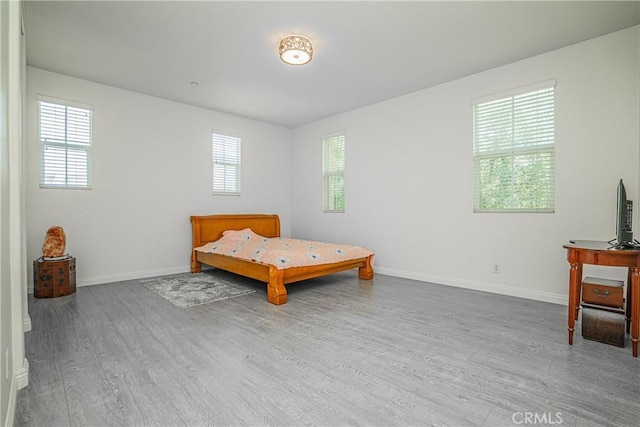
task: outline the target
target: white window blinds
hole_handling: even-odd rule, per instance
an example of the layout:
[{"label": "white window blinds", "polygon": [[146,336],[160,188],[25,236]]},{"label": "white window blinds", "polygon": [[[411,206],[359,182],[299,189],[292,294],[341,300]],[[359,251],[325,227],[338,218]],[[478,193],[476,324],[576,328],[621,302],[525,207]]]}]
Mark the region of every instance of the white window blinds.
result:
[{"label": "white window blinds", "polygon": [[41,188],[76,188],[89,189],[92,185],[91,160],[92,138],[92,107],[86,106],[71,105],[65,101],[49,100],[38,98],[39,112],[39,138],[40,142],[39,181]]},{"label": "white window blinds", "polygon": [[344,181],[345,159],[345,133],[338,133],[326,136],[322,139],[323,149],[323,212],[344,212],[345,200]]},{"label": "white window blinds", "polygon": [[240,171],[241,149],[241,138],[234,136],[217,133],[212,133],[212,150],[213,172],[213,193],[225,195],[240,195]]},{"label": "white window blinds", "polygon": [[474,187],[474,212],[554,212],[554,183],[555,179],[554,164],[555,120],[555,80],[514,94],[474,103],[473,108]]}]

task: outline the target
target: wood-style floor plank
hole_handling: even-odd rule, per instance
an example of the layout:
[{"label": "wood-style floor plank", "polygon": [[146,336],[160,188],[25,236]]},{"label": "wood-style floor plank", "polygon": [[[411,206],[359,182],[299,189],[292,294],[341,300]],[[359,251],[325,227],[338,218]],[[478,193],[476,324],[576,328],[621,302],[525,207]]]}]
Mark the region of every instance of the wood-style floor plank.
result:
[{"label": "wood-style floor plank", "polygon": [[572,347],[566,344],[566,307],[522,299],[378,275],[373,281],[361,281],[353,270],[288,286],[288,303],[279,307],[267,303],[265,284],[223,272],[206,272],[257,290],[254,294],[185,309],[177,308],[135,281],[79,288],[75,294],[54,299],[29,299],[33,330],[26,335],[27,357],[30,363],[30,385],[19,392],[15,424],[27,426],[54,425],[164,426],[239,425],[402,426],[411,425],[504,426],[522,424],[525,416],[569,426],[611,426],[640,427],[640,360],[631,356],[630,344],[620,348],[581,339],[579,328]]}]

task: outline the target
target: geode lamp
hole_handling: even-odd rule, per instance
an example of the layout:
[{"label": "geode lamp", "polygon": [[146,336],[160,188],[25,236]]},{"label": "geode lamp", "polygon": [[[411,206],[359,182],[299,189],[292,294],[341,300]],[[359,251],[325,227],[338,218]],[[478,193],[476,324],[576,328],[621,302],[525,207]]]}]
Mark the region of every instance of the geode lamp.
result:
[{"label": "geode lamp", "polygon": [[299,35],[290,35],[281,39],[279,45],[279,54],[282,61],[291,65],[302,65],[307,63],[312,59],[313,53],[313,47],[311,41],[306,37]]}]

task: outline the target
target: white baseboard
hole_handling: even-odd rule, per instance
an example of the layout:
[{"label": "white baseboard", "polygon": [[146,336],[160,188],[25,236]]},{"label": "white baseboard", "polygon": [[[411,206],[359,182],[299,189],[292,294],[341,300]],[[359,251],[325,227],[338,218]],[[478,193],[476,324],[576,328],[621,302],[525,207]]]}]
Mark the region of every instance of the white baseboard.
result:
[{"label": "white baseboard", "polygon": [[23,363],[23,368],[19,370],[15,373],[16,383],[17,388],[18,390],[23,388],[27,386],[28,384],[29,363],[27,359],[25,357]]},{"label": "white baseboard", "polygon": [[32,327],[31,319],[29,314],[25,312],[24,316],[26,316],[23,319],[23,332],[27,332],[31,331]]},{"label": "white baseboard", "polygon": [[[17,401],[17,392],[18,390],[16,377],[14,374],[11,379],[9,394],[7,402],[6,415],[3,421],[3,427],[13,427],[14,423],[15,412]],[[1,410],[6,408],[0,408]]]},{"label": "white baseboard", "polygon": [[[482,291],[563,305],[567,305],[567,296],[559,294],[524,289],[491,283],[486,283],[432,275],[419,272],[402,270],[378,266],[374,266],[375,272],[380,274],[438,284]],[[89,277],[78,279],[76,284],[78,287],[87,286],[153,277],[167,275],[185,273],[190,271],[189,265],[165,268]],[[33,293],[33,284],[28,293]]]},{"label": "white baseboard", "polygon": [[[103,284],[131,280],[183,273],[190,272],[190,266],[181,266],[139,271],[98,276],[94,276],[79,278],[76,281],[76,286],[79,287]],[[32,282],[27,292],[33,294],[34,291]]]},{"label": "white baseboard", "polygon": [[11,378],[9,394],[7,402],[6,415],[2,425],[6,427],[12,427],[14,424],[15,412],[17,401],[17,392],[28,385],[28,377],[29,365],[26,357],[23,362],[24,363],[23,368],[13,373]]},{"label": "white baseboard", "polygon": [[109,283],[146,278],[160,276],[183,273],[190,272],[190,266],[179,266],[177,267],[173,267],[124,273],[115,274],[109,275],[88,277],[77,279],[76,286],[86,286]]},{"label": "white baseboard", "polygon": [[563,305],[568,305],[568,297],[564,295],[518,288],[491,283],[485,283],[432,275],[418,272],[401,270],[376,266],[374,269],[376,273],[426,282],[469,289],[534,300]]}]

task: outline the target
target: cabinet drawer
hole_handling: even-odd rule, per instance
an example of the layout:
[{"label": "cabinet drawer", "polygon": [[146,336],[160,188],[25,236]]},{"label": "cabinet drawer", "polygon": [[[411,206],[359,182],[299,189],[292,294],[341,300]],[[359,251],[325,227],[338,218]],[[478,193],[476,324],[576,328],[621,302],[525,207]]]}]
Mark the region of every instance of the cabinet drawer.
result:
[{"label": "cabinet drawer", "polygon": [[623,292],[624,284],[622,281],[597,278],[587,277],[583,280],[582,287],[582,300],[586,303],[599,305],[616,308],[623,308],[624,304],[624,299]]}]

